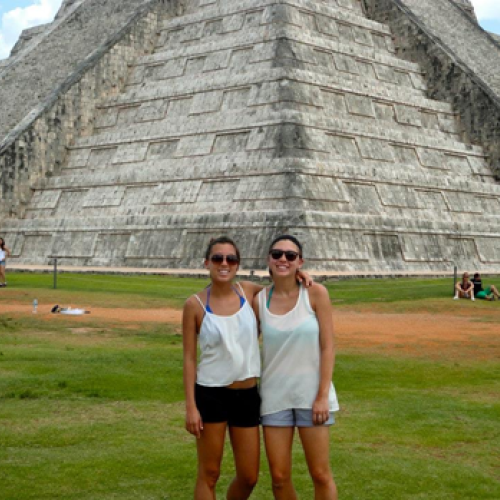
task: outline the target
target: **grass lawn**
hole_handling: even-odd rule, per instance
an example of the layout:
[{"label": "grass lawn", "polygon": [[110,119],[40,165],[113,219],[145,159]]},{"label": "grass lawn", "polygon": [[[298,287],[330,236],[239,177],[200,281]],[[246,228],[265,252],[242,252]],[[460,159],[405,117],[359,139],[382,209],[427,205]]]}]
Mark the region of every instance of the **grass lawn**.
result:
[{"label": "grass lawn", "polygon": [[[80,297],[91,305],[104,305],[108,307],[127,307],[131,305],[138,307],[164,306],[181,307],[187,297],[208,284],[208,280],[197,278],[181,278],[158,276],[110,276],[63,273],[57,276],[57,290],[53,290],[53,278],[51,274],[10,273],[8,277],[9,287],[19,292],[17,298],[28,302],[35,296],[55,303]],[[387,303],[434,298],[446,298],[452,296],[453,286],[453,278],[427,279],[398,278],[396,279],[353,279],[324,282],[335,305],[348,305],[366,303]],[[488,277],[483,277],[484,283],[488,282]]]},{"label": "grass lawn", "polygon": [[[204,280],[154,277],[59,276],[60,290],[52,291],[50,275],[9,274],[9,289],[0,290],[0,500],[191,499],[196,465],[194,440],[183,430],[182,347],[179,325],[146,322],[136,325],[92,318],[84,322],[62,317],[52,321],[25,314],[2,313],[2,303],[30,303],[36,295],[40,302],[108,307],[179,307],[188,295],[202,287]],[[466,355],[435,358],[406,355],[394,349],[375,353],[363,345],[354,345],[338,352],[335,382],[342,408],[331,434],[333,468],[342,500],[429,499],[500,499],[500,364],[497,357],[477,359]],[[338,311],[395,311],[411,315],[422,310],[441,315],[443,301],[452,305],[450,280],[353,280],[327,285]],[[294,479],[300,499],[312,500],[313,492],[299,445],[295,447]],[[499,319],[500,303],[464,303],[462,311],[477,314],[489,325]],[[252,499],[271,500],[269,473],[263,456],[261,478]],[[233,472],[231,454],[226,454],[217,497],[222,499]]]}]

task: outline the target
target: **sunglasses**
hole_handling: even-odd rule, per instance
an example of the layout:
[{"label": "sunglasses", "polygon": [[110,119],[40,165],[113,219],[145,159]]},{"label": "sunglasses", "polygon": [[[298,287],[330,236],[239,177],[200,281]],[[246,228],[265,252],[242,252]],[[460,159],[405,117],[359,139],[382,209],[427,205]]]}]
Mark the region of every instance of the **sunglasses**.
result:
[{"label": "sunglasses", "polygon": [[231,254],[229,255],[215,254],[210,257],[210,261],[215,264],[222,264],[225,259],[226,263],[230,266],[233,266],[239,264],[239,260],[237,256],[238,255]]},{"label": "sunglasses", "polygon": [[296,260],[298,258],[296,257],[301,257],[299,253],[292,251],[286,251],[277,249],[269,251],[269,254],[273,260],[277,260],[281,259],[284,254],[286,256],[285,257],[288,262],[292,262]]}]

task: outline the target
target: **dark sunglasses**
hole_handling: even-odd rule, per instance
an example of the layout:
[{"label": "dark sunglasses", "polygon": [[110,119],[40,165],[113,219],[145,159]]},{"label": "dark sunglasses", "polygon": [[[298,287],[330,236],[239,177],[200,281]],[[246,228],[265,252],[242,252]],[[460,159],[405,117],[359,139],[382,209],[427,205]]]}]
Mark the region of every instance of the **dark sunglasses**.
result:
[{"label": "dark sunglasses", "polygon": [[233,266],[238,264],[239,262],[237,255],[230,254],[230,255],[215,254],[210,257],[211,262],[215,264],[222,264],[224,261],[224,259],[229,266]]},{"label": "dark sunglasses", "polygon": [[282,256],[285,255],[286,260],[290,262],[292,262],[296,260],[300,255],[299,253],[292,251],[286,251],[277,249],[269,251],[269,255],[270,255],[272,259],[277,260],[281,259]]}]

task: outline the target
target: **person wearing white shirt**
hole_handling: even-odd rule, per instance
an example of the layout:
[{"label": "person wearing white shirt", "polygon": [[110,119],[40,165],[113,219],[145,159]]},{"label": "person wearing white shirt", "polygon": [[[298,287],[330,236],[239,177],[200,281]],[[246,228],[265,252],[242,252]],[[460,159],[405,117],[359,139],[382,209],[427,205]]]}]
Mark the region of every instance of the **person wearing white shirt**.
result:
[{"label": "person wearing white shirt", "polygon": [[260,330],[263,338],[262,353],[262,371],[260,384],[261,404],[261,423],[263,427],[265,447],[271,473],[273,493],[276,500],[297,500],[291,477],[293,436],[297,428],[304,451],[307,463],[314,486],[316,500],[337,500],[337,491],[329,463],[329,428],[334,422],[334,413],[339,408],[332,380],[334,364],[334,344],[332,310],[328,292],[324,286],[315,283],[307,290],[297,281],[296,274],[303,264],[302,245],[294,236],[284,235],[275,239],[269,248],[268,263],[273,283],[269,288],[262,290],[254,300],[253,307],[260,324]]},{"label": "person wearing white shirt", "polygon": [[[234,241],[226,237],[221,237],[209,242],[204,263],[210,274],[210,286],[186,300],[183,312],[184,384],[186,402],[186,429],[197,438],[198,470],[194,496],[195,500],[214,500],[222,459],[226,432],[228,428],[235,464],[236,474],[227,491],[227,500],[243,500],[249,498],[258,479],[260,459],[260,398],[257,383],[261,370],[257,323],[252,307],[253,299],[264,287],[251,282],[234,283],[240,260],[240,253]],[[309,276],[305,273],[299,273],[298,279],[310,282]],[[198,342],[200,349],[199,362],[197,355]]]},{"label": "person wearing white shirt", "polygon": [[6,258],[10,256],[11,253],[8,247],[7,247],[3,238],[0,238],[0,287],[7,287],[6,276],[6,270],[5,272],[6,264]]}]

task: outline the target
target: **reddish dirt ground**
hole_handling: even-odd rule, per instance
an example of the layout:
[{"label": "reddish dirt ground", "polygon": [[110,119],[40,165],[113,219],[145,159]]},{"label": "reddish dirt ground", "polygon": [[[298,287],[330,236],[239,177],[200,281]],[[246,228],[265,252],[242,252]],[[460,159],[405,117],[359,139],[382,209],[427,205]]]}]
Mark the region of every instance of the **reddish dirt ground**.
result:
[{"label": "reddish dirt ground", "polygon": [[[398,353],[402,355],[421,356],[447,359],[451,358],[500,359],[500,313],[485,317],[484,311],[468,311],[471,314],[452,316],[448,313],[427,313],[423,312],[399,313],[389,313],[373,311],[358,311],[346,309],[339,309],[334,314],[337,346],[340,351],[372,351],[384,354]],[[181,324],[181,311],[167,308],[131,310],[93,307],[90,315],[75,317],[63,316],[80,325],[100,320],[109,321],[119,325],[125,324],[133,326],[143,323],[170,323]],[[0,312],[32,316],[32,307],[28,305],[2,303]],[[50,307],[39,307],[38,317],[46,321],[57,321],[58,317],[50,314]]]}]

